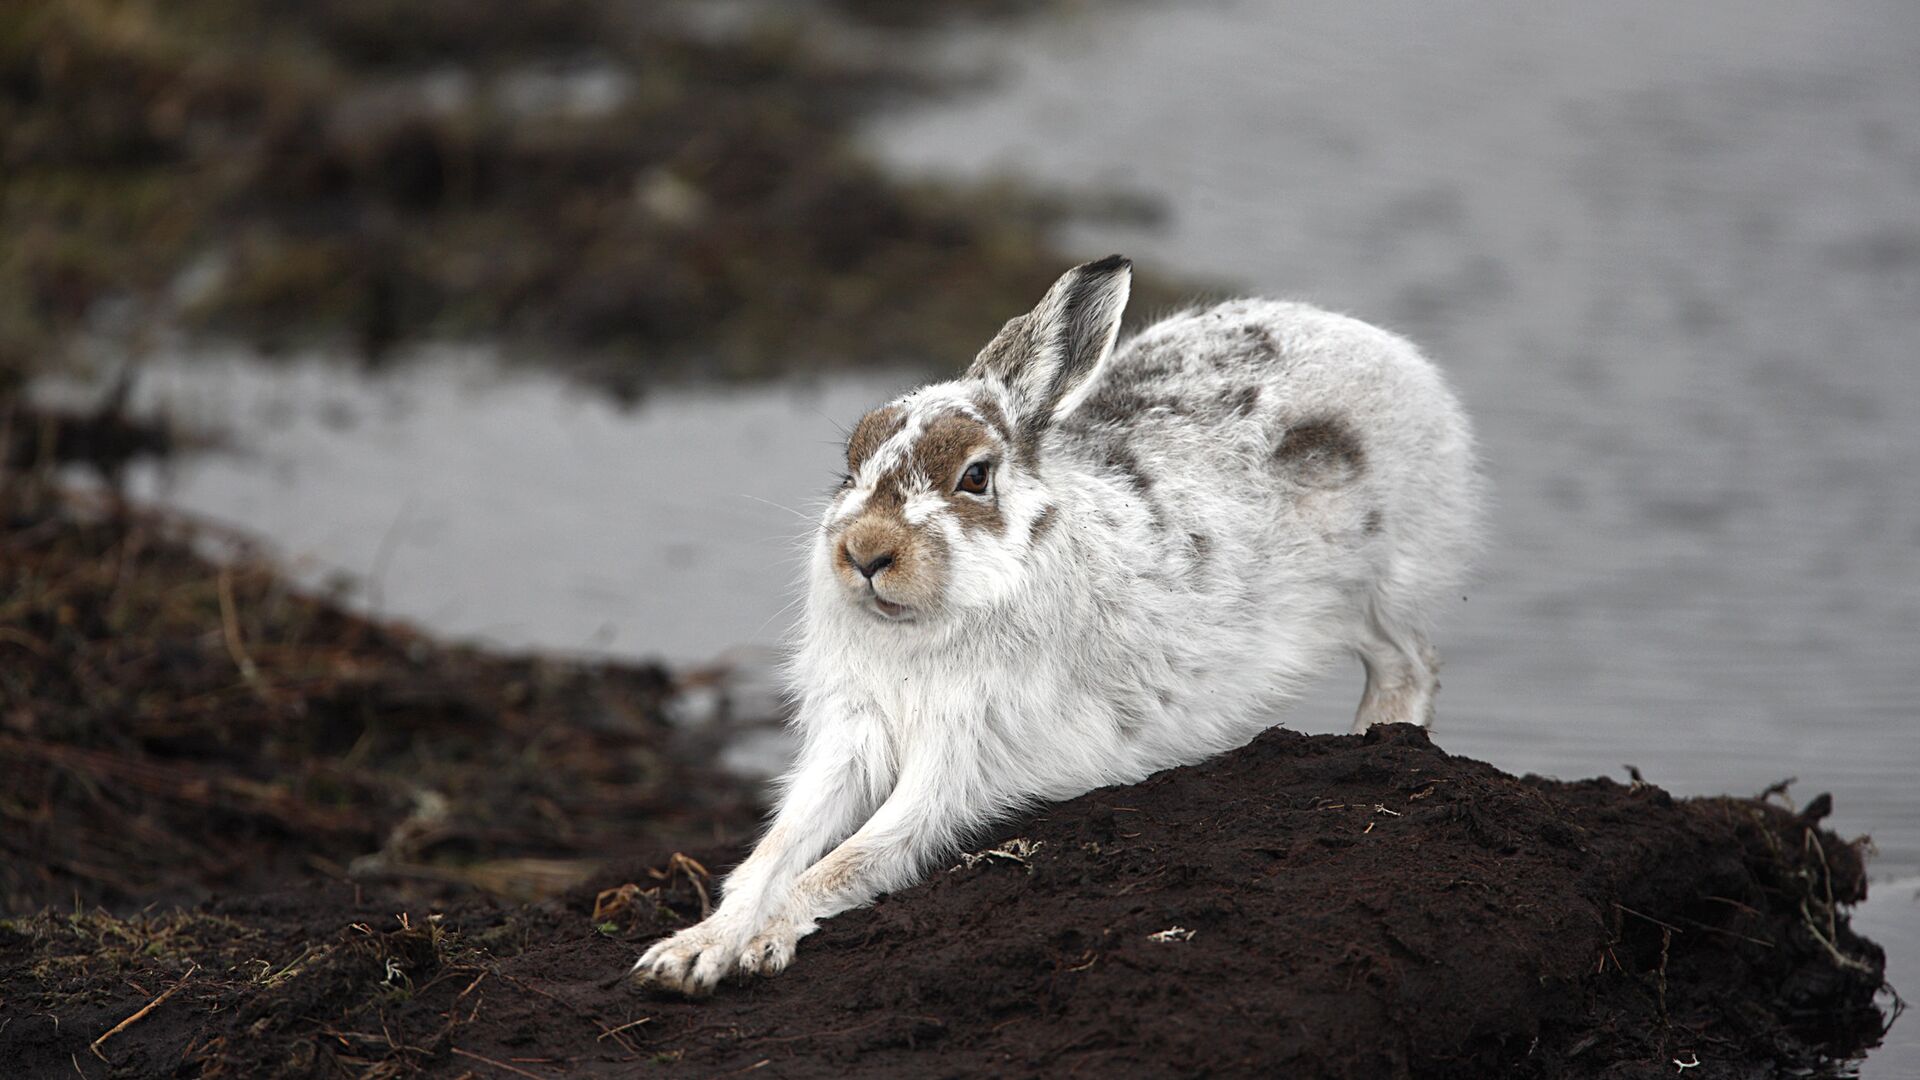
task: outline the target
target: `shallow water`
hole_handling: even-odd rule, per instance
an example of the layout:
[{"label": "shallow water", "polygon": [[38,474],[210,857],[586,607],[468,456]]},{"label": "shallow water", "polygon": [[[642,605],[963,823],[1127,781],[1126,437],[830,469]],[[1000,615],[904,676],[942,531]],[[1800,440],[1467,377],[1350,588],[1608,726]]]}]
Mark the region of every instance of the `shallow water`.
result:
[{"label": "shallow water", "polygon": [[[1006,171],[1072,186],[1119,185],[1159,196],[1169,211],[1159,231],[1082,228],[1073,240],[1088,257],[1123,249],[1148,266],[1318,301],[1406,331],[1442,360],[1477,419],[1499,496],[1481,578],[1445,622],[1441,743],[1520,772],[1621,775],[1626,761],[1677,793],[1750,792],[1797,774],[1796,795],[1835,794],[1837,830],[1875,836],[1874,893],[1858,921],[1892,955],[1894,983],[1920,994],[1920,725],[1920,424],[1920,101],[1920,8],[1905,3],[1794,5],[1620,3],[1546,12],[1534,6],[1266,5],[1248,2],[1104,7],[1100,16],[972,34],[951,44],[957,64],[988,57],[1005,68],[997,88],[964,101],[890,116],[873,143],[901,167],[946,173]],[[363,601],[444,632],[510,645],[701,661],[778,639],[801,518],[836,470],[835,430],[903,380],[877,377],[729,392],[664,392],[627,411],[543,375],[475,375],[489,366],[450,356],[367,377],[319,361],[267,368],[238,357],[193,356],[153,364],[141,394],[229,431],[232,447],[135,473],[146,495],[261,533],[315,582],[338,570],[366,579]],[[1357,667],[1329,684],[1288,721],[1307,730],[1343,729],[1358,694]],[[1920,1076],[1920,1028],[1909,1018],[1863,1068],[1867,1077]]]},{"label": "shallow water", "polygon": [[[350,605],[417,622],[441,634],[504,648],[665,659],[687,666],[725,660],[764,664],[784,630],[813,511],[837,480],[842,427],[909,380],[882,374],[734,389],[679,389],[625,407],[553,374],[505,368],[480,350],[440,348],[372,374],[326,355],[266,362],[243,351],[156,356],[143,363],[132,404],[213,442],[213,448],[134,466],[126,479],[131,495],[211,521],[236,525],[260,540],[309,587],[351,586]],[[84,397],[80,387],[40,386],[45,398]]]}]

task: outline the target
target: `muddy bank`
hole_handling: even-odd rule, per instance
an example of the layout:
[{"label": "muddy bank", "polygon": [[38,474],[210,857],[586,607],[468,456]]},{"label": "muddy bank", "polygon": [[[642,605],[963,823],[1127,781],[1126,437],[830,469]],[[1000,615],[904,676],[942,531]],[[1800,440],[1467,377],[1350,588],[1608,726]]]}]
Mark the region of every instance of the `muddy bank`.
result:
[{"label": "muddy bank", "polygon": [[[1676,1075],[1739,1078],[1822,1064],[1876,1040],[1882,953],[1850,932],[1843,909],[1866,888],[1857,849],[1816,825],[1826,799],[1801,814],[1746,799],[1673,800],[1656,786],[1518,779],[1436,749],[1420,731],[1392,729],[1364,737],[1270,733],[1232,756],[1063,804],[1003,833],[993,852],[825,926],[786,975],[690,1003],[608,984],[649,938],[699,916],[707,891],[703,865],[725,865],[727,850],[613,868],[556,900],[522,908],[484,900],[410,906],[346,885],[223,897],[186,913],[42,914],[0,928],[0,1038],[23,1075],[309,1076],[725,1074],[762,1068],[777,1076],[1303,1075],[1349,1077],[1647,1077]],[[95,1039],[162,994],[162,1004],[88,1052]]]},{"label": "muddy bank", "polygon": [[[358,619],[324,598],[297,593],[235,538],[62,489],[44,472],[8,474],[0,461],[0,910],[11,914],[106,905],[117,910],[346,878],[415,900],[474,891],[532,899],[581,882],[607,861],[745,833],[758,809],[744,789],[712,768],[716,748],[669,723],[667,708],[686,680],[654,667],[506,656],[442,645],[405,626]],[[52,464],[74,452],[106,470],[129,448],[164,436],[117,420],[0,411],[18,434],[12,450]]]},{"label": "muddy bank", "polygon": [[[1073,259],[1052,249],[1048,232],[1069,210],[1062,200],[1001,185],[908,183],[883,174],[855,144],[856,124],[874,109],[928,92],[934,83],[905,42],[861,48],[768,7],[739,25],[689,4],[426,2],[394,7],[351,0],[243,5],[210,0],[101,4],[24,0],[0,15],[0,228],[13,250],[0,266],[0,384],[55,361],[80,330],[140,339],[155,324],[243,336],[269,346],[329,341],[372,356],[419,337],[501,336],[626,389],[676,367],[730,377],[851,362],[957,362]],[[841,15],[855,27],[885,21],[856,3]]]}]

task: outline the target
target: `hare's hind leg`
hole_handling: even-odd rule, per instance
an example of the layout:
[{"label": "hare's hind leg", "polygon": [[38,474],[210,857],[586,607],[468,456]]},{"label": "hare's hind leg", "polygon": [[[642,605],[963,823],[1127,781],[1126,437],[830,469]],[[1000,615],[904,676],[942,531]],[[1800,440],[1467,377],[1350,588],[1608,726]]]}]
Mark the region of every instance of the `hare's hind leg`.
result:
[{"label": "hare's hind leg", "polygon": [[1354,644],[1366,671],[1366,684],[1353,727],[1356,734],[1375,724],[1404,723],[1426,726],[1432,723],[1438,686],[1438,655],[1428,642],[1425,631],[1417,620],[1398,615],[1391,604],[1375,594],[1359,619]]}]

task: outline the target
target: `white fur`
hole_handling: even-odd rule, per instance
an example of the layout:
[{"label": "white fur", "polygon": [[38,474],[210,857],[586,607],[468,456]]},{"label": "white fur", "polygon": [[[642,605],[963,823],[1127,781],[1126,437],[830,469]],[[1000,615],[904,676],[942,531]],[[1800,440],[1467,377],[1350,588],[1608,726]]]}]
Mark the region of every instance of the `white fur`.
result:
[{"label": "white fur", "polygon": [[[1246,300],[1163,320],[1112,352],[1127,282],[1124,261],[1108,260],[1071,271],[1025,322],[1015,320],[965,378],[906,395],[904,428],[875,452],[826,512],[809,566],[807,611],[789,673],[802,747],[766,837],[727,881],[723,902],[710,919],[653,945],[635,967],[647,979],[691,994],[709,991],[724,975],[778,972],[820,920],[912,883],[971,832],[1025,805],[1128,782],[1244,744],[1338,654],[1358,653],[1369,675],[1355,730],[1380,721],[1428,722],[1438,680],[1426,634],[1430,611],[1457,587],[1476,536],[1480,489],[1468,421],[1439,373],[1409,342],[1372,326],[1300,304]],[[907,511],[913,528],[937,530],[949,553],[940,600],[904,620],[881,619],[848,588],[832,536],[864,506],[878,477],[906,461],[930,418],[971,409],[985,395],[1013,420],[1047,416],[1027,468],[1003,445],[992,494],[1005,530],[965,529],[944,504],[951,478],[925,476]],[[1276,452],[1286,432],[1319,420],[1353,437],[1362,464],[1314,458],[1327,478]],[[1048,507],[1052,526],[1035,541],[1035,522]]]}]

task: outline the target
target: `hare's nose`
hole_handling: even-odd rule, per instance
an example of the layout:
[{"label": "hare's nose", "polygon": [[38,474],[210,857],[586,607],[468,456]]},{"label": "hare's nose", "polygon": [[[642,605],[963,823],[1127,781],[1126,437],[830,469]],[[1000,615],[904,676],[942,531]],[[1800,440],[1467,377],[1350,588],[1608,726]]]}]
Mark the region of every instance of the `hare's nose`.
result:
[{"label": "hare's nose", "polygon": [[869,580],[894,563],[894,554],[890,551],[885,551],[875,554],[867,555],[857,551],[849,545],[842,548],[846,561]]}]

